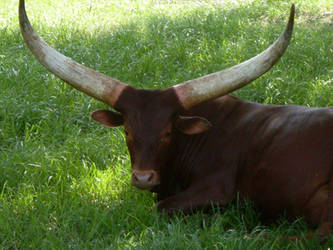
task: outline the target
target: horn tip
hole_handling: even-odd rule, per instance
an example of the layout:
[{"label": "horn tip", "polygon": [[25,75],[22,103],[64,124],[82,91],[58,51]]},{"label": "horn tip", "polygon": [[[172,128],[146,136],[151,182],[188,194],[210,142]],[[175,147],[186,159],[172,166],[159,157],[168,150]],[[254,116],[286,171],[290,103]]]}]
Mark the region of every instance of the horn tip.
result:
[{"label": "horn tip", "polygon": [[25,7],[25,1],[24,0],[20,0],[19,3],[19,9],[20,11],[24,11]]},{"label": "horn tip", "polygon": [[294,2],[291,6],[290,11],[290,15],[289,19],[288,24],[291,23],[293,25],[295,13],[295,6]]},{"label": "horn tip", "polygon": [[295,6],[294,2],[291,6],[290,10],[290,14],[287,26],[285,31],[285,35],[286,34],[288,38],[291,38],[292,33],[294,24],[295,10]]},{"label": "horn tip", "polygon": [[24,0],[20,0],[19,3],[19,19],[21,26],[22,27],[24,23],[28,22],[27,21],[27,18],[25,8],[25,2]]}]

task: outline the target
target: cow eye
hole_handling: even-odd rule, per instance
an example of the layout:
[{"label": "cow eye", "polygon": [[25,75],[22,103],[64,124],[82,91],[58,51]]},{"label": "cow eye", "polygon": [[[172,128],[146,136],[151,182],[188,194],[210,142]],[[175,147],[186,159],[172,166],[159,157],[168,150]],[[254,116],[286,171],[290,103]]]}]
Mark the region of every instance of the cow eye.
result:
[{"label": "cow eye", "polygon": [[167,132],[166,132],[161,140],[162,142],[168,140],[170,138],[171,134],[171,132],[169,131]]}]

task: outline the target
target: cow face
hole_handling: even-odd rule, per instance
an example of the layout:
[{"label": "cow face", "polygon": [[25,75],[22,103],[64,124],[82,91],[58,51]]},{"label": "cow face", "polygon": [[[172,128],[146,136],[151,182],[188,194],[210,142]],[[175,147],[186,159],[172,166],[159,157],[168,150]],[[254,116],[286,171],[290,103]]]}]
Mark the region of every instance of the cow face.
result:
[{"label": "cow face", "polygon": [[200,117],[180,116],[181,107],[178,103],[178,99],[171,89],[162,91],[158,90],[153,91],[145,90],[138,90],[128,87],[121,95],[115,107],[121,113],[117,113],[109,110],[98,110],[92,113],[92,118],[106,126],[113,127],[123,125],[132,166],[132,171],[131,184],[139,188],[151,190],[160,184],[161,180],[160,176],[163,169],[167,167],[167,163],[173,148],[175,129],[186,134],[197,134],[208,130],[211,126],[210,122],[204,118]]}]

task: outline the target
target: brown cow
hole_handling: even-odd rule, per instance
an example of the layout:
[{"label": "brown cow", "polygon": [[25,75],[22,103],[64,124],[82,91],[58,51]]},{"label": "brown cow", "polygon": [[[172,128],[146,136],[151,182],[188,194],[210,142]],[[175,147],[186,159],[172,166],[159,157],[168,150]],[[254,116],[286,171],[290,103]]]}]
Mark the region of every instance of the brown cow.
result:
[{"label": "brown cow", "polygon": [[318,232],[323,236],[329,235],[333,225],[333,183],[332,178],[333,156],[333,108],[310,108],[298,106],[283,106],[263,105],[238,99],[227,94],[247,84],[266,72],[275,64],[285,51],[291,38],[294,19],[294,5],[292,5],[288,24],[285,31],[270,47],[260,54],[231,68],[180,84],[164,90],[139,90],[119,81],[85,67],[59,53],[44,42],[32,28],[27,18],[24,5],[24,0],[20,0],[19,15],[22,34],[29,48],[39,61],[54,74],[77,89],[113,107],[118,113],[107,110],[99,110],[92,113],[92,118],[105,125],[112,127],[124,125],[133,170],[131,183],[138,188],[149,190],[158,194],[158,209],[169,212],[180,210],[186,213],[207,207],[212,203],[223,206],[229,203],[238,191],[242,197],[247,197],[254,201],[266,214],[271,215],[284,211],[291,217],[302,216],[313,225],[320,225]]}]

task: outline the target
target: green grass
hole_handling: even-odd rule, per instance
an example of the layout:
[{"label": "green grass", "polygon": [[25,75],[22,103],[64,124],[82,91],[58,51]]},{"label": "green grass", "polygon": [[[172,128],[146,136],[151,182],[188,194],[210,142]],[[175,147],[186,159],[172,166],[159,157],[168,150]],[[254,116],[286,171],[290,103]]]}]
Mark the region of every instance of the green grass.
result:
[{"label": "green grass", "polygon": [[[160,248],[165,249],[276,249],[319,248],[317,240],[293,243],[280,238],[287,235],[300,235],[313,230],[300,220],[289,222],[284,218],[265,224],[250,203],[238,203],[208,215],[199,213],[192,216],[176,216],[171,219],[154,211],[154,199],[150,193],[137,190],[129,185],[130,165],[122,129],[107,129],[92,121],[89,113],[105,105],[67,86],[43,68],[34,58],[24,44],[19,31],[16,0],[0,0],[0,249],[57,249],[61,248],[94,249]],[[144,0],[140,1],[78,0],[27,0],[27,13],[34,27],[47,42],[63,53],[88,66],[140,88],[165,88],[174,84],[231,66],[255,55],[264,49],[277,38],[285,26],[291,1],[162,1]],[[294,36],[291,45],[279,63],[267,74],[234,94],[242,98],[262,103],[291,104],[314,106],[333,106],[333,13],[331,0],[295,0],[297,10]],[[263,233],[271,235],[271,239],[244,236],[249,233]],[[332,236],[325,247],[333,245]]]}]

